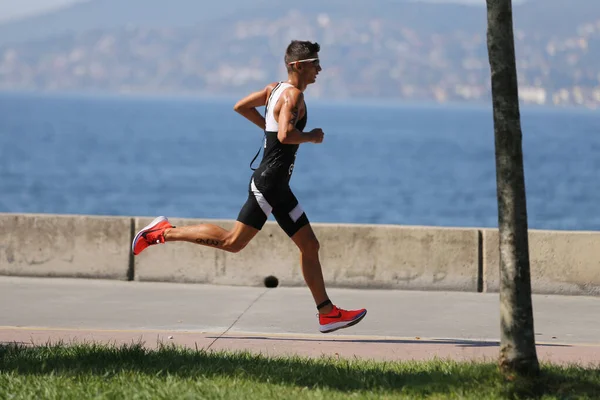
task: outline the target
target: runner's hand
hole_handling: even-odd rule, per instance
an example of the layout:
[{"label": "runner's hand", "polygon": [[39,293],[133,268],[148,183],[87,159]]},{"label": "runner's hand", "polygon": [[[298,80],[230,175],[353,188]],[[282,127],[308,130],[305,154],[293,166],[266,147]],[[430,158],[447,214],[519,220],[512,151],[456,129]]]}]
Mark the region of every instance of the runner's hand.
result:
[{"label": "runner's hand", "polygon": [[322,143],[324,138],[324,132],[319,128],[315,128],[309,132],[311,139],[310,141],[314,143]]}]

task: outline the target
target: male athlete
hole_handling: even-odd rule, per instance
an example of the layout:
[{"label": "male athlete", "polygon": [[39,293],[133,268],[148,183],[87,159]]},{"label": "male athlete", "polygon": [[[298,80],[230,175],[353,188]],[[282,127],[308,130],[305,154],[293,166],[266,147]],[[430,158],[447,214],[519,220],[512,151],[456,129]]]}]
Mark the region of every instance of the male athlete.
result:
[{"label": "male athlete", "polygon": [[[200,244],[235,253],[243,249],[263,227],[271,212],[280,226],[298,247],[301,253],[301,265],[304,278],[311,292],[319,312],[319,331],[326,333],[351,326],[361,321],[367,313],[366,309],[347,311],[336,307],[328,298],[318,254],[319,244],[307,217],[289,186],[297,150],[301,143],[322,143],[324,134],[321,129],[314,129],[309,132],[303,132],[307,122],[307,112],[303,93],[309,84],[314,83],[321,68],[318,56],[319,44],[306,41],[292,41],[286,50],[285,61],[289,79],[285,82],[273,83],[241,100],[235,105],[234,110],[265,131],[265,139],[263,159],[251,178],[249,186],[249,195],[231,232],[212,224],[202,224],[193,226],[173,227],[166,217],[158,217],[136,235],[132,245],[133,254],[137,255],[150,245],[173,241],[184,241]],[[265,118],[260,114],[256,107],[265,106]]]}]

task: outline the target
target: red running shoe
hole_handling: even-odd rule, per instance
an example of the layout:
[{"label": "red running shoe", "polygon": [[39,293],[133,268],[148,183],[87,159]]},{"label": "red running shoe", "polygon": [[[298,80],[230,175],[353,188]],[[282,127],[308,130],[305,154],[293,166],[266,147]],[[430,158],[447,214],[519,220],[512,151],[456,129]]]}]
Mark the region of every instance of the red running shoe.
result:
[{"label": "red running shoe", "polygon": [[320,332],[325,333],[329,333],[340,329],[349,327],[354,325],[361,321],[365,316],[368,310],[364,309],[354,310],[347,311],[339,308],[334,305],[331,312],[327,314],[319,314]]},{"label": "red running shoe", "polygon": [[160,216],[155,219],[148,225],[137,233],[132,244],[132,250],[134,255],[138,255],[140,253],[150,245],[165,243],[164,234],[165,229],[173,228],[166,217]]}]

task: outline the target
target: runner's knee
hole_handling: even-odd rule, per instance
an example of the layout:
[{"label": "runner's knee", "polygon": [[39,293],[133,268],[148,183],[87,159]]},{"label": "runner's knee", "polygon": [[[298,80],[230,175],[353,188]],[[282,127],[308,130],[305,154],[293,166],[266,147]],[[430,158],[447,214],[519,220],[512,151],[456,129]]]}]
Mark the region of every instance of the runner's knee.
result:
[{"label": "runner's knee", "polygon": [[242,242],[238,240],[239,241],[227,241],[227,239],[224,243],[223,248],[225,250],[232,253],[237,253],[244,249],[246,247],[247,243]]},{"label": "runner's knee", "polygon": [[235,236],[229,235],[225,240],[223,244],[223,250],[233,253],[237,253],[244,249],[247,246],[248,242],[243,240],[241,240],[239,236]]},{"label": "runner's knee", "polygon": [[318,240],[316,238],[312,238],[310,239],[305,241],[302,245],[300,249],[303,254],[314,254],[318,253],[320,248],[320,244]]}]

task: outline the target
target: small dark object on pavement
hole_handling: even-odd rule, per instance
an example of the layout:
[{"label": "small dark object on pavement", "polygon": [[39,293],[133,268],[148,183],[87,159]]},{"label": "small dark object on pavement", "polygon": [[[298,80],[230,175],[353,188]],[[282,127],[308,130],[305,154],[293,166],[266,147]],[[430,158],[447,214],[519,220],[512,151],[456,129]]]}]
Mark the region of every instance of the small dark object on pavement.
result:
[{"label": "small dark object on pavement", "polygon": [[270,275],[266,277],[265,276],[264,283],[265,287],[270,288],[274,288],[278,286],[278,279],[274,276]]}]

